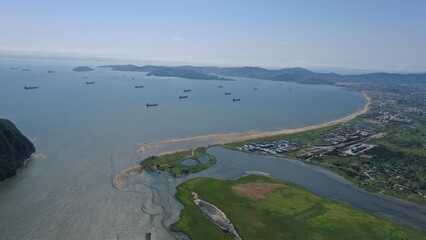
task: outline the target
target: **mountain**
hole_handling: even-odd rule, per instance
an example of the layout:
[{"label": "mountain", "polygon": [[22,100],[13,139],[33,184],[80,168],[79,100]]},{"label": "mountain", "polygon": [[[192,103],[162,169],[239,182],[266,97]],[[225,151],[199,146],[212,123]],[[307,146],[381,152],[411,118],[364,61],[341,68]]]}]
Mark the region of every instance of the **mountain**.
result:
[{"label": "mountain", "polygon": [[31,141],[22,134],[16,127],[13,123],[8,120],[4,119],[0,119],[0,181],[10,177],[14,176],[19,168],[23,167],[24,161],[29,158],[31,154],[35,152],[35,148]]},{"label": "mountain", "polygon": [[320,73],[311,71],[300,67],[292,68],[286,68],[275,70],[268,69],[257,67],[213,67],[183,66],[173,67],[146,65],[141,67],[133,65],[108,65],[103,67],[110,68],[115,71],[130,71],[147,72],[147,76],[158,76],[179,77],[191,79],[203,79],[208,80],[213,79],[224,80],[224,77],[240,77],[280,81],[295,82],[303,84],[315,84],[330,85],[338,83],[356,83],[373,82],[378,83],[385,82],[390,83],[403,81],[409,83],[423,82],[426,81],[426,74],[410,74],[388,73],[373,73],[353,75],[344,75],[333,73]]}]

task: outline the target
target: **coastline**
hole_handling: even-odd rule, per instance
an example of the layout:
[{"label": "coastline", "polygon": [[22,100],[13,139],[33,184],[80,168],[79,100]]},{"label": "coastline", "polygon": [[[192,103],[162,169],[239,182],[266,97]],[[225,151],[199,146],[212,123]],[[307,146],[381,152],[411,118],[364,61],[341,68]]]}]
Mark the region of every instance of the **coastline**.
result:
[{"label": "coastline", "polygon": [[[208,146],[213,145],[221,145],[229,143],[274,136],[297,133],[303,132],[345,123],[355,118],[368,112],[371,104],[371,98],[364,91],[359,93],[361,93],[367,101],[366,105],[358,111],[338,119],[321,124],[292,129],[284,129],[273,131],[250,132],[246,133],[238,133],[216,134],[172,139],[156,142],[140,144],[137,150],[137,154],[141,155],[149,148],[156,148],[171,144],[202,141],[209,142]],[[139,164],[138,164],[121,171],[114,177],[112,183],[115,188],[119,190],[122,190],[128,178],[128,174],[142,171]],[[182,151],[183,149],[162,152],[158,155],[170,154],[178,151]]]},{"label": "coastline", "polygon": [[128,175],[131,173],[136,173],[141,171],[141,166],[138,164],[137,164],[121,171],[116,175],[112,181],[112,184],[116,189],[121,190],[122,190],[128,178]]},{"label": "coastline", "polygon": [[209,145],[220,145],[229,143],[242,141],[260,138],[269,137],[280,135],[298,133],[311,130],[327,127],[339,124],[343,124],[361,115],[366,113],[369,109],[371,104],[371,99],[366,92],[361,92],[367,101],[367,104],[360,110],[344,117],[321,124],[308,126],[299,128],[289,129],[284,129],[273,131],[256,131],[245,133],[234,133],[216,134],[182,138],[171,139],[157,142],[150,143],[140,144],[136,153],[143,154],[147,148],[152,147],[157,147],[164,146],[170,144],[182,143],[187,142],[192,142],[203,141],[210,142]]}]

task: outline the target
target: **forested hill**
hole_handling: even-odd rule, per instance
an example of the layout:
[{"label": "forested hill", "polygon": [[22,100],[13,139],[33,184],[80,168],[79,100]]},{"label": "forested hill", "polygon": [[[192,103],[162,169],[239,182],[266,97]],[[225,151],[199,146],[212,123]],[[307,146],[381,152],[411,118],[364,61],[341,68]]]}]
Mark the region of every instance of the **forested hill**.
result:
[{"label": "forested hill", "polygon": [[186,66],[171,67],[147,65],[143,66],[129,65],[107,65],[100,67],[107,68],[116,71],[128,71],[147,72],[147,75],[160,76],[171,76],[192,79],[215,80],[213,79],[224,80],[224,77],[241,77],[279,81],[284,81],[301,83],[306,84],[318,84],[329,85],[337,83],[343,83],[347,82],[358,83],[369,82],[376,83],[385,82],[389,83],[399,81],[410,83],[426,82],[426,73],[412,74],[390,73],[374,73],[354,75],[344,75],[333,73],[318,73],[302,68],[286,68],[275,70],[256,67],[208,67]]},{"label": "forested hill", "polygon": [[35,148],[31,141],[20,132],[13,123],[8,120],[0,119],[0,181],[15,175],[18,169],[22,167],[25,160],[29,158],[31,154],[35,152]]}]

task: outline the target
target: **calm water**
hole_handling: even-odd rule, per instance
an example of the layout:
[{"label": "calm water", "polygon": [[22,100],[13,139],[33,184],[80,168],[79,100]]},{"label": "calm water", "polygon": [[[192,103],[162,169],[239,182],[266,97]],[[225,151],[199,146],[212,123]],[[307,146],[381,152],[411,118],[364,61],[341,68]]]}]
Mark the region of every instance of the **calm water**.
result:
[{"label": "calm water", "polygon": [[[147,77],[144,73],[116,72],[97,68],[101,63],[86,62],[4,60],[0,61],[0,117],[12,120],[34,143],[38,152],[46,154],[49,158],[36,160],[18,176],[0,183],[0,239],[118,239],[143,239],[148,231],[157,239],[182,238],[186,237],[168,231],[167,226],[177,220],[181,206],[174,198],[175,186],[185,179],[174,179],[164,175],[150,174],[132,175],[127,188],[121,192],[111,186],[111,178],[120,170],[135,164],[143,157],[136,154],[138,144],[174,138],[218,133],[245,132],[253,130],[274,130],[284,128],[293,128],[322,123],[347,115],[363,107],[366,101],[360,94],[329,86],[317,86],[244,79],[223,82]],[[286,172],[288,161],[280,159],[270,166],[243,159],[234,160],[221,150],[214,150],[220,160],[217,166],[193,176],[208,176],[220,178],[236,178],[248,170],[268,171],[275,177],[281,178],[279,171]],[[349,202],[356,206],[364,206],[364,196],[346,184],[338,185],[338,181],[322,182],[320,194]],[[296,167],[284,180],[295,182],[310,189],[315,189],[317,177],[311,177],[306,166],[294,163]],[[83,73],[70,71],[74,66],[87,65],[94,67],[95,71]],[[382,206],[382,199],[380,201],[368,200],[373,207],[365,210],[381,212],[374,204]],[[192,89],[188,99],[178,99],[184,89]],[[159,107],[145,108],[146,102],[157,102]],[[424,211],[421,216],[415,218],[414,224],[424,221]],[[38,90],[23,90],[25,86],[40,86]],[[10,67],[27,68],[32,71],[11,70]],[[343,197],[354,193],[352,203]],[[232,102],[232,97],[241,98],[241,102]],[[85,81],[95,81],[95,85],[86,85]],[[134,85],[145,85],[143,89],[135,89]],[[224,91],[233,93],[225,97]],[[48,74],[47,70],[53,70],[57,72]],[[383,214],[394,214],[389,210]],[[319,176],[329,176],[318,172]]]}]

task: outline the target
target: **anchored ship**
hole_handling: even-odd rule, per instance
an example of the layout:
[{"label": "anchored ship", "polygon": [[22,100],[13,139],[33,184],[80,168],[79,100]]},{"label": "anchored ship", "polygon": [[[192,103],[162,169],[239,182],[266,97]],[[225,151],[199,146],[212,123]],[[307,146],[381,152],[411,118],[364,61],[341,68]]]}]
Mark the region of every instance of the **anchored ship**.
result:
[{"label": "anchored ship", "polygon": [[189,89],[184,89],[183,92],[191,92],[193,90]]},{"label": "anchored ship", "polygon": [[33,89],[37,89],[40,87],[36,86],[24,86],[24,89],[27,90]]},{"label": "anchored ship", "polygon": [[95,82],[93,81],[86,81],[86,85],[95,84]]},{"label": "anchored ship", "polygon": [[184,99],[189,97],[186,95],[184,96],[179,96],[179,99]]},{"label": "anchored ship", "polygon": [[231,95],[231,93],[229,92],[225,92],[225,95]]},{"label": "anchored ship", "polygon": [[242,99],[238,98],[233,98],[234,103],[236,101],[240,101]]},{"label": "anchored ship", "polygon": [[141,85],[137,85],[137,86],[134,87],[136,88],[143,88],[145,86]]},{"label": "anchored ship", "polygon": [[146,107],[154,107],[159,105],[156,103],[148,103],[147,102]]}]

